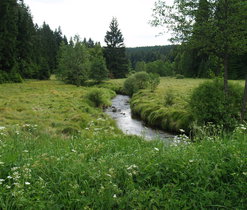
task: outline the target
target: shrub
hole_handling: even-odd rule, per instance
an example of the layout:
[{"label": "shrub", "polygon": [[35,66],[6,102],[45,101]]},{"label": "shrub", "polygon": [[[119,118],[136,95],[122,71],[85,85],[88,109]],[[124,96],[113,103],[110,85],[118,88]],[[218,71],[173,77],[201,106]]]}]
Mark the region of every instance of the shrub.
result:
[{"label": "shrub", "polygon": [[8,74],[4,71],[0,70],[0,84],[9,82]]},{"label": "shrub", "polygon": [[212,82],[206,82],[202,84],[197,88],[193,92],[190,101],[190,105],[192,113],[199,124],[204,124],[210,122],[214,124],[221,125],[227,129],[232,129],[235,125],[239,118],[239,113],[241,109],[241,96],[242,92],[240,86],[236,84],[229,84],[229,91],[227,95],[224,92],[224,85],[222,81],[216,80]]},{"label": "shrub", "polygon": [[176,79],[184,79],[184,75],[178,74],[176,75]]},{"label": "shrub", "polygon": [[111,105],[111,101],[109,100],[116,94],[112,91],[101,88],[93,88],[87,95],[87,97],[92,104],[96,107],[105,107]]},{"label": "shrub", "polygon": [[137,72],[126,79],[124,83],[124,89],[125,93],[131,96],[139,90],[143,89],[148,88],[150,87],[152,91],[158,86],[159,82],[160,82],[159,77],[157,74],[149,74],[145,72]]}]

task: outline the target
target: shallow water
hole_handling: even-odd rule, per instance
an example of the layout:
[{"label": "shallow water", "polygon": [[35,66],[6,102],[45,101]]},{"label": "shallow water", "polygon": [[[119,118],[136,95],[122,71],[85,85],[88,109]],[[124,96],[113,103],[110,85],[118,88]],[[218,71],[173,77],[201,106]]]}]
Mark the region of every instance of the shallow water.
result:
[{"label": "shallow water", "polygon": [[112,101],[112,106],[107,108],[105,112],[109,115],[116,121],[117,125],[125,134],[136,135],[141,136],[147,140],[158,139],[166,140],[167,142],[171,142],[174,136],[174,135],[165,132],[160,130],[158,130],[145,126],[145,124],[140,120],[132,118],[131,113],[130,105],[129,102],[130,98],[127,96],[121,95],[117,95]]}]

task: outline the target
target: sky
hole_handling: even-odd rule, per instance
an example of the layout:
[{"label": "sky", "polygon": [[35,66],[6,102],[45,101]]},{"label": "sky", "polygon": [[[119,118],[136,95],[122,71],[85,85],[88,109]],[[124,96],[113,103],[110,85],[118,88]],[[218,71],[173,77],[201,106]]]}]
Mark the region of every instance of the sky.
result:
[{"label": "sky", "polygon": [[[104,38],[109,28],[110,23],[113,17],[117,18],[119,26],[124,38],[125,47],[151,46],[158,45],[166,45],[171,43],[167,40],[171,37],[168,34],[160,36],[158,36],[161,31],[162,33],[162,28],[156,28],[151,26],[149,22],[152,18],[152,10],[154,7],[155,0],[25,0],[26,5],[30,8],[34,23],[41,25],[45,21],[54,30],[60,26],[64,35],[68,38],[78,35],[83,39],[84,37],[89,38],[96,42],[100,42],[103,46],[105,45]],[[168,2],[173,0],[167,0]]]}]

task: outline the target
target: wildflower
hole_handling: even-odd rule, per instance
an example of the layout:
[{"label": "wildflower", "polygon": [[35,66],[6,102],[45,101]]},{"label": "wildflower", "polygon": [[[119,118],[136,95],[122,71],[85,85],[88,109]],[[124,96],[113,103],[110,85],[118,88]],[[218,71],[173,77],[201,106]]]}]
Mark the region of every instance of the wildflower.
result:
[{"label": "wildflower", "polygon": [[12,187],[8,185],[7,186],[6,184],[6,188],[9,189]]},{"label": "wildflower", "polygon": [[12,179],[12,177],[11,176],[7,176],[8,179]]},{"label": "wildflower", "polygon": [[159,149],[155,147],[154,150],[159,151]]},{"label": "wildflower", "polygon": [[0,130],[3,130],[7,127],[2,126],[0,126]]},{"label": "wildflower", "polygon": [[25,182],[25,185],[30,185],[30,182]]},{"label": "wildflower", "polygon": [[130,166],[126,169],[129,170],[134,169],[139,167],[137,166],[134,164]]},{"label": "wildflower", "polygon": [[23,153],[28,153],[29,151],[28,150],[24,150]]},{"label": "wildflower", "polygon": [[0,179],[0,184],[1,186],[2,182],[6,181],[4,179]]},{"label": "wildflower", "polygon": [[184,129],[180,129],[179,130],[181,133],[185,133],[185,130]]},{"label": "wildflower", "polygon": [[76,150],[72,149],[71,151],[75,153],[78,152]]},{"label": "wildflower", "polygon": [[194,162],[194,160],[189,160],[190,163]]},{"label": "wildflower", "polygon": [[113,198],[117,198],[117,195],[115,194],[114,193]]}]

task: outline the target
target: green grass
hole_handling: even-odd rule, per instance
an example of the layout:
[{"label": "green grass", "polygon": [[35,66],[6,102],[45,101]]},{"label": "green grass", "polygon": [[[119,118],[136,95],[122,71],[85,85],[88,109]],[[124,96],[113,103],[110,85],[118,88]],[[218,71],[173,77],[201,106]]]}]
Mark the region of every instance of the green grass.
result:
[{"label": "green grass", "polygon": [[71,137],[66,139],[44,135],[36,135],[26,131],[22,131],[5,136],[1,135],[0,152],[0,208],[5,209],[109,209],[198,209],[206,208],[215,209],[223,208],[230,209],[245,209],[246,205],[247,181],[247,173],[246,169],[247,161],[247,134],[238,133],[233,136],[219,140],[209,140],[191,144],[184,144],[177,146],[166,146],[160,141],[147,142],[137,137],[99,135],[95,138],[79,137]]},{"label": "green grass", "polygon": [[[20,84],[5,84],[0,86],[1,95],[0,96],[0,125],[9,128],[16,126],[24,127],[26,124],[37,125],[39,130],[52,135],[61,135],[62,132],[65,135],[72,133],[82,133],[90,134],[87,130],[104,129],[106,133],[116,129],[115,124],[109,117],[102,112],[102,109],[97,109],[90,106],[90,102],[87,97],[88,92],[93,88],[82,87],[78,87],[71,85],[66,85],[60,82],[53,80],[48,81],[31,81]],[[109,92],[109,97],[113,96],[108,89],[104,90]]]},{"label": "green grass", "polygon": [[[90,106],[86,95],[91,91],[90,87],[79,88],[52,80],[53,81],[31,81],[21,84],[12,84],[0,85],[0,103],[0,209],[222,209],[246,209],[247,201],[246,197],[247,191],[247,138],[246,125],[241,126],[231,135],[223,137],[201,137],[199,141],[192,144],[179,144],[167,145],[160,141],[146,141],[139,137],[123,135],[115,126],[114,122],[103,113],[102,109]],[[161,85],[157,91],[162,91]]]},{"label": "green grass", "polygon": [[[207,80],[203,79],[177,79],[169,77],[161,78],[160,84],[157,89],[153,93],[149,90],[144,90],[140,91],[133,96],[131,100],[131,107],[134,114],[138,116],[148,124],[155,127],[158,127],[166,131],[169,131],[177,133],[181,129],[185,130],[188,134],[191,129],[191,126],[194,121],[193,117],[189,108],[189,98],[192,93],[193,89],[199,86],[203,82]],[[242,81],[233,81],[241,84],[245,83]]]}]

